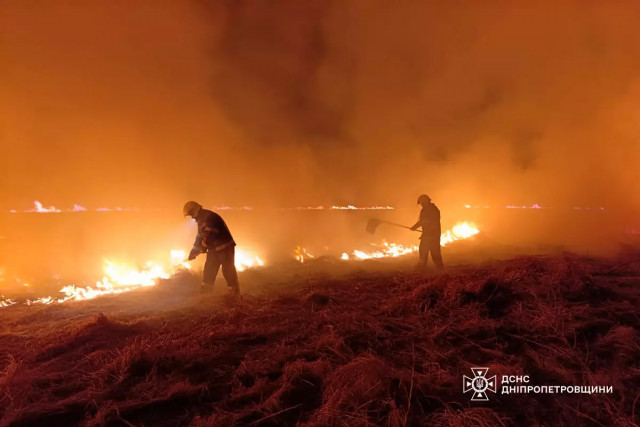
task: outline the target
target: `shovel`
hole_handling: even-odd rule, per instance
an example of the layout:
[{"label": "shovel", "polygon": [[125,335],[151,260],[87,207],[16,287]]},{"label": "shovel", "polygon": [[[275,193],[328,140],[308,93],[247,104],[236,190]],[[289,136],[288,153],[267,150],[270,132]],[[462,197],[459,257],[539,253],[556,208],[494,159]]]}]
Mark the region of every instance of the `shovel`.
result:
[{"label": "shovel", "polygon": [[366,230],[368,232],[372,234],[374,234],[376,230],[380,224],[384,223],[396,226],[414,231],[418,231],[419,232],[421,230],[413,230],[409,227],[404,225],[388,221],[382,220],[376,218],[372,218],[367,221]]}]

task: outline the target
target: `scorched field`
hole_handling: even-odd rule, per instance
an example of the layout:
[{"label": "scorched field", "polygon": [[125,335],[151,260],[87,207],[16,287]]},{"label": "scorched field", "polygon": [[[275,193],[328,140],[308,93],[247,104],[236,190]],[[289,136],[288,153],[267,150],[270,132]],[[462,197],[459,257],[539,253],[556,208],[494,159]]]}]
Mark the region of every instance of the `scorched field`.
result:
[{"label": "scorched field", "polygon": [[[405,425],[478,426],[501,425],[635,425],[640,415],[640,261],[637,253],[629,252],[612,258],[593,258],[572,254],[518,257],[449,267],[442,273],[413,271],[408,260],[365,261],[355,267],[338,268],[321,260],[287,269],[280,266],[241,274],[244,296],[236,300],[227,296],[220,278],[214,295],[198,295],[199,276],[186,272],[163,281],[153,288],[79,302],[47,306],[17,306],[0,309],[0,425],[167,426],[292,425],[323,426]],[[490,376],[527,376],[531,384],[611,387],[612,393],[505,394],[488,391],[488,402],[471,401],[472,393],[463,393],[463,378],[476,366],[488,367]]]}]

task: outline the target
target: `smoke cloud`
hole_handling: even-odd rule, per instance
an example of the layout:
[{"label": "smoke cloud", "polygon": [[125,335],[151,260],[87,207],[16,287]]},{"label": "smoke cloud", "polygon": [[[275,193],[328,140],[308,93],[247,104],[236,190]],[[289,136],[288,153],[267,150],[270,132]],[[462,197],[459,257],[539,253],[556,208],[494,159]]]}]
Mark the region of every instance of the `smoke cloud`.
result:
[{"label": "smoke cloud", "polygon": [[[511,230],[518,238],[544,231],[556,237],[572,219],[572,206],[606,207],[597,227],[630,225],[640,209],[640,196],[633,189],[640,180],[638,135],[640,87],[640,4],[635,1],[544,1],[525,5],[506,1],[481,2],[260,1],[81,1],[49,2],[1,0],[0,5],[0,184],[0,209],[28,206],[36,199],[62,206],[132,206],[178,213],[183,202],[192,198],[205,204],[267,207],[344,204],[388,204],[413,208],[417,194],[427,192],[442,209],[444,221],[465,218],[464,204],[492,206],[479,218],[488,229],[506,220],[505,206],[538,204],[553,209],[531,230]],[[282,231],[288,230],[277,215],[262,220]],[[401,219],[410,223],[416,212],[408,211]]]}]

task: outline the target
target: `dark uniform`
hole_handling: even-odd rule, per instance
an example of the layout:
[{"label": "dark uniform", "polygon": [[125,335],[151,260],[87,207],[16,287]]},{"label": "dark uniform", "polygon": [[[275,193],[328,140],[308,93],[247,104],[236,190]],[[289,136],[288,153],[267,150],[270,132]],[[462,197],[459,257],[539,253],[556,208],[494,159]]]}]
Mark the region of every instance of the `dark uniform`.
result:
[{"label": "dark uniform", "polygon": [[206,252],[207,256],[204,268],[203,286],[212,287],[214,283],[220,267],[222,267],[222,272],[228,286],[234,290],[238,290],[238,278],[235,266],[235,248],[236,244],[226,224],[221,216],[209,210],[204,209],[200,209],[195,218],[198,228],[198,233],[189,257],[191,260],[200,253]]},{"label": "dark uniform", "polygon": [[420,264],[426,267],[430,252],[433,261],[438,269],[443,269],[443,263],[440,243],[441,235],[440,212],[436,205],[429,200],[425,200],[417,222],[411,229],[422,228],[422,234],[420,238],[419,252]]}]

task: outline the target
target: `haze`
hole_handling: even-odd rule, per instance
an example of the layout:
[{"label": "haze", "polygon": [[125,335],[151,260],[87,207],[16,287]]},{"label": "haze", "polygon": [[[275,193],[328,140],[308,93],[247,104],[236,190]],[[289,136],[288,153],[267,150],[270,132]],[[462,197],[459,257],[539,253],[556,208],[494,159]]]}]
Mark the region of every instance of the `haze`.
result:
[{"label": "haze", "polygon": [[[557,237],[570,219],[572,206],[606,207],[607,216],[595,228],[612,227],[618,231],[631,226],[640,206],[638,161],[640,110],[640,4],[636,1],[471,2],[269,1],[70,1],[0,0],[0,209],[29,208],[35,199],[58,206],[126,206],[144,209],[159,208],[164,220],[178,222],[183,202],[192,198],[208,206],[222,205],[268,207],[344,204],[414,206],[416,195],[425,192],[432,196],[450,222],[464,217],[464,204],[496,207],[482,217],[486,228],[504,221],[504,205],[536,203],[556,209],[544,221]],[[275,216],[267,220],[284,233],[288,227]],[[572,230],[587,234],[598,230]]]}]

